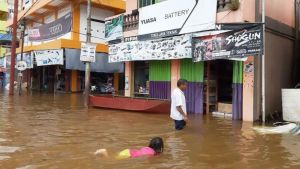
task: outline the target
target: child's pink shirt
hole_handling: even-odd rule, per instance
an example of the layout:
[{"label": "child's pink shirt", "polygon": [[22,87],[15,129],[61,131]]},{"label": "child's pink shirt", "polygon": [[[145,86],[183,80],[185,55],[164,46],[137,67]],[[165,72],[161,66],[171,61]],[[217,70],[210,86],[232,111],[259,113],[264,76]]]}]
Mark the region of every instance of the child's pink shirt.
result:
[{"label": "child's pink shirt", "polygon": [[130,149],[130,156],[133,158],[143,156],[154,156],[155,154],[155,152],[152,148],[148,147],[144,147],[138,150],[136,150]]}]

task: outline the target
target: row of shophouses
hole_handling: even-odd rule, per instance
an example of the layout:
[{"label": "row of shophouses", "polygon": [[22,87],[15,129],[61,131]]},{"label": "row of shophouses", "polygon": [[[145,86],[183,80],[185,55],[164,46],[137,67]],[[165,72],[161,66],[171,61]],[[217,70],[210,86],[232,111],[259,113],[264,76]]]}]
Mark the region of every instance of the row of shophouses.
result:
[{"label": "row of shophouses", "polygon": [[[299,78],[294,77],[297,58],[295,54],[297,31],[295,10],[296,6],[295,0],[266,0],[265,17],[266,30],[262,29],[262,11],[261,0],[203,0],[199,1],[191,0],[184,1],[176,0],[92,0],[92,41],[96,46],[96,61],[91,64],[91,78],[93,91],[98,94],[92,97],[92,103],[96,106],[121,109],[129,105],[145,107],[150,106],[140,100],[153,101],[153,105],[160,109],[158,101],[168,101],[178,79],[183,78],[190,82],[186,94],[189,113],[199,113],[222,112],[232,114],[233,120],[255,121],[260,118],[262,107],[262,81],[265,80],[265,109],[268,114],[281,111],[281,89],[293,87]],[[84,63],[80,61],[80,51],[82,43],[86,38],[87,5],[85,0],[23,0],[21,4],[18,18],[25,21],[26,25],[23,54],[22,60],[27,61],[28,69],[23,74],[23,82],[27,83],[28,89],[48,92],[52,93],[59,92],[69,93],[74,92],[82,92],[84,88]],[[32,30],[37,29],[41,30],[55,24],[64,23],[61,31],[65,33],[63,36],[45,39],[34,35]],[[1,70],[1,74],[7,74],[9,69],[9,52],[1,56],[6,56],[6,66]],[[242,48],[235,49],[235,55],[229,51],[237,47],[237,43],[241,43]],[[17,60],[21,60],[21,45],[17,50],[18,55]],[[8,27],[12,25],[12,20],[10,19],[4,24]],[[115,99],[105,100],[111,92]],[[230,37],[235,46],[229,46]],[[220,27],[225,27],[234,31],[227,31]],[[238,35],[242,33],[237,39],[230,35]],[[131,98],[124,101],[117,98]]]}]

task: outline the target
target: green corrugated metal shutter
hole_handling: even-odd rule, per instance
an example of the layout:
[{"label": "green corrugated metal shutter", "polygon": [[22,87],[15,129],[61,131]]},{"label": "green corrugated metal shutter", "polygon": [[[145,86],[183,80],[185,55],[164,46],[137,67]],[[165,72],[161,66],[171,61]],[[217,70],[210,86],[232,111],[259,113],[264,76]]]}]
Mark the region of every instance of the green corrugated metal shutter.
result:
[{"label": "green corrugated metal shutter", "polygon": [[188,80],[190,82],[203,82],[204,76],[204,62],[196,62],[196,63],[191,60],[193,59],[183,59],[179,62],[181,62],[180,66],[180,70],[181,78]]},{"label": "green corrugated metal shutter", "polygon": [[240,61],[234,61],[233,68],[233,83],[238,83],[242,84],[243,82],[243,74],[244,62]]},{"label": "green corrugated metal shutter", "polygon": [[170,60],[165,60],[163,61],[150,61],[149,66],[149,80],[152,81],[170,81],[171,79],[171,64]]}]

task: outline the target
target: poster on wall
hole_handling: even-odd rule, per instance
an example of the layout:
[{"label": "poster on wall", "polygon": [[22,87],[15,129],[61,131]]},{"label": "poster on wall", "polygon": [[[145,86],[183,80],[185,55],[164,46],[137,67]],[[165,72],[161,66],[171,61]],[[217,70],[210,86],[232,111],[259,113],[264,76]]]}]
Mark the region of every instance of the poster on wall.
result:
[{"label": "poster on wall", "polygon": [[173,59],[192,58],[192,39],[191,35],[183,35],[167,38],[163,38],[154,40],[144,41],[132,41],[111,45],[109,45],[109,62],[121,62],[128,61],[151,60],[168,60]]},{"label": "poster on wall", "polygon": [[112,19],[105,22],[105,37],[107,42],[115,40],[121,40],[123,37],[123,27],[124,19],[124,15],[120,15],[117,17]]},{"label": "poster on wall", "polygon": [[193,59],[195,62],[200,61],[220,59],[243,58],[252,55],[257,55],[263,53],[263,38],[262,25],[256,25],[241,29],[227,32],[211,36],[207,36],[195,38],[193,38]]},{"label": "poster on wall", "polygon": [[23,59],[21,59],[21,54],[18,54],[17,57],[17,62],[21,61],[21,60],[25,61],[27,65],[27,69],[32,69],[33,67],[33,53],[31,52],[27,52],[29,53],[23,53]]},{"label": "poster on wall", "polygon": [[139,40],[142,40],[158,38],[171,36],[196,32],[213,29],[215,29],[216,18],[217,8],[217,0],[168,0],[152,5],[144,7],[139,9],[139,28],[138,30]]},{"label": "poster on wall", "polygon": [[73,14],[69,13],[64,16],[58,19],[53,22],[29,29],[28,28],[28,33],[29,41],[43,41],[56,39],[70,32],[71,32],[72,26],[72,15]]},{"label": "poster on wall", "polygon": [[36,60],[37,66],[57,65],[62,65],[64,64],[63,53],[63,49],[58,49],[60,50],[48,50],[38,51],[34,51],[35,58]]}]

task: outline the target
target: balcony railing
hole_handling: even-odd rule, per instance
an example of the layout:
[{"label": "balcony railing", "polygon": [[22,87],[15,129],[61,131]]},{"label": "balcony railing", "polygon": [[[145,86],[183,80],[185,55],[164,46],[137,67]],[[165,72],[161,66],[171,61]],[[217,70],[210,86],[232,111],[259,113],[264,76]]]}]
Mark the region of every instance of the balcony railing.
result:
[{"label": "balcony railing", "polygon": [[[135,30],[138,28],[139,20],[139,15],[138,10],[133,10],[132,13],[124,15],[124,31],[128,31]],[[238,7],[239,0],[218,0],[217,6],[217,10],[218,12],[222,12],[225,11],[230,10],[234,7]]]},{"label": "balcony railing", "polygon": [[125,14],[124,17],[124,26],[123,24],[124,31],[129,31],[134,30],[138,28],[139,20],[139,15],[138,10],[133,10],[132,13],[129,14]]}]

